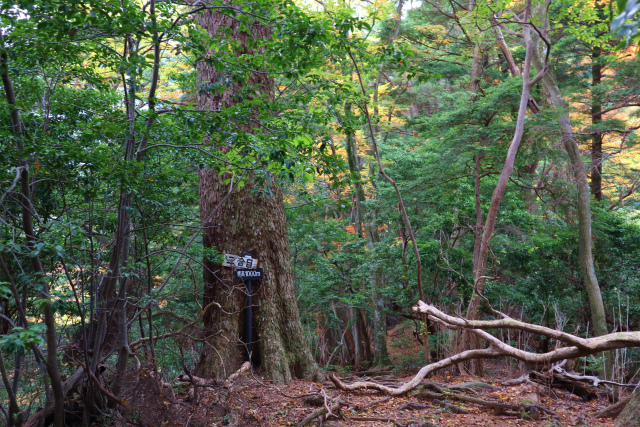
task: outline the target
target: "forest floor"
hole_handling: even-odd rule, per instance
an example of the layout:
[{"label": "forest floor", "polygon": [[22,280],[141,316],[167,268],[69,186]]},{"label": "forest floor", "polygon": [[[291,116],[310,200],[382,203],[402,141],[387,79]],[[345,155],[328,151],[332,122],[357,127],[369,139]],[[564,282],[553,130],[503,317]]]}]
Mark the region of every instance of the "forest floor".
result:
[{"label": "forest floor", "polygon": [[[373,390],[346,392],[339,390],[329,381],[318,383],[301,380],[278,386],[268,383],[256,372],[244,372],[231,387],[198,388],[197,400],[192,388],[182,384],[170,391],[165,388],[159,393],[150,393],[147,387],[136,387],[147,392],[137,397],[131,396],[129,407],[115,424],[119,426],[165,426],[208,427],[234,425],[240,427],[298,426],[304,418],[324,407],[324,398],[341,400],[341,416],[330,416],[326,427],[357,426],[404,426],[408,427],[483,426],[511,427],[518,426],[613,426],[611,419],[594,419],[592,415],[610,405],[605,396],[587,402],[569,392],[526,383],[515,386],[501,385],[505,380],[516,378],[524,373],[500,360],[485,361],[485,376],[481,378],[458,375],[453,369],[445,370],[424,380],[422,384],[434,383],[447,387],[478,381],[489,384],[491,388],[472,388],[455,393],[488,401],[512,404],[536,404],[556,414],[534,416],[527,412],[512,416],[494,414],[491,409],[470,403],[450,400],[445,402],[454,406],[446,408],[420,394],[424,385],[402,397],[390,397]],[[392,372],[360,374],[349,372],[336,373],[346,382],[361,379],[373,379],[389,385],[400,384],[412,378],[420,366],[415,357],[420,349],[407,331],[397,329],[389,333],[389,347],[392,361],[396,367],[407,366]],[[304,402],[311,395],[315,396],[317,402]],[[317,417],[311,425],[318,425],[322,417]],[[468,413],[453,413],[457,408]]]},{"label": "forest floor", "polygon": [[[527,384],[509,387],[500,385],[503,378],[499,378],[490,373],[481,379],[445,374],[434,376],[424,381],[450,386],[480,379],[496,388],[464,394],[489,401],[515,404],[526,403],[537,403],[558,415],[542,415],[537,420],[527,413],[517,416],[494,415],[490,409],[473,404],[451,401],[447,402],[469,413],[455,413],[419,396],[419,390],[400,397],[388,397],[375,391],[344,392],[336,389],[331,382],[317,383],[305,381],[295,381],[283,386],[276,386],[268,383],[258,376],[247,372],[229,389],[200,389],[197,404],[191,392],[175,393],[173,397],[166,396],[161,406],[156,408],[140,408],[142,416],[133,423],[131,418],[119,425],[169,426],[173,425],[192,427],[236,425],[240,426],[296,426],[306,417],[323,406],[321,397],[319,406],[306,404],[303,396],[316,395],[322,389],[328,398],[339,398],[345,404],[341,411],[346,417],[329,417],[335,422],[324,425],[333,427],[344,426],[421,426],[428,421],[440,427],[449,426],[496,426],[500,427],[527,426],[612,426],[612,420],[592,419],[592,414],[608,406],[607,399],[601,398],[586,402],[566,391],[545,388]],[[386,381],[402,382],[412,377],[402,374],[379,376]],[[410,409],[405,406],[412,404],[427,404],[427,409]],[[318,417],[312,425],[319,425]],[[500,363],[492,366],[500,369]]]}]

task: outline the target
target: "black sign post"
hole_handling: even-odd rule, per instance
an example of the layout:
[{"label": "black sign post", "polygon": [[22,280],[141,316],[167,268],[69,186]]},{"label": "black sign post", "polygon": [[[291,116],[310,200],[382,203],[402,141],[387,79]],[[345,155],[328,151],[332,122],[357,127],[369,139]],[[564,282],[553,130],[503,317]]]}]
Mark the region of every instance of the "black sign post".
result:
[{"label": "black sign post", "polygon": [[235,269],[235,277],[240,280],[244,280],[248,295],[245,313],[245,322],[248,358],[251,363],[252,347],[252,280],[260,280],[263,276],[263,268],[258,268],[254,269]]}]

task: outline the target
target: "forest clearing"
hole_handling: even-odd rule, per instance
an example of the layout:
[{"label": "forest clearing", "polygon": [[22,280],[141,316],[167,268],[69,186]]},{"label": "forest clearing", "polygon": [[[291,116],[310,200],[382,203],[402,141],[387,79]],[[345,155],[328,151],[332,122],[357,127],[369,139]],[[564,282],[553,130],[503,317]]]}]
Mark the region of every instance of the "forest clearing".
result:
[{"label": "forest clearing", "polygon": [[1,0],[0,15],[0,425],[16,427],[358,425],[410,427],[458,426],[640,426],[640,1],[631,0]]}]

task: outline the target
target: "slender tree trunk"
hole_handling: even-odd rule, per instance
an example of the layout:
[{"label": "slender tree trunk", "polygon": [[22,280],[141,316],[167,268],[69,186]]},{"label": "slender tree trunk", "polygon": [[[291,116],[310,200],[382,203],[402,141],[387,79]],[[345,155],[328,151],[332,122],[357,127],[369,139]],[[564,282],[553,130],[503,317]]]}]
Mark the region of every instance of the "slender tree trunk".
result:
[{"label": "slender tree trunk", "polygon": [[[579,243],[579,259],[582,275],[588,295],[593,327],[596,336],[604,335],[608,333],[603,301],[594,265],[592,249],[592,229],[591,225],[590,192],[585,165],[572,129],[568,110],[568,106],[561,93],[557,83],[552,73],[546,73],[542,81],[550,96],[549,100],[551,105],[560,112],[559,122],[562,142],[570,158],[572,172],[576,182],[578,195]],[[543,53],[542,46],[537,46],[534,50],[533,66],[537,71],[543,68],[541,57]],[[605,360],[605,366],[609,367],[603,374],[609,380],[611,360]],[[536,35],[536,43],[541,44],[539,39]]]},{"label": "slender tree trunk", "polygon": [[[363,204],[366,198],[361,179],[357,150],[356,140],[352,129],[347,129],[345,134],[347,158],[350,172],[355,180],[354,186],[355,194],[355,230],[359,238],[364,237],[366,217]],[[361,333],[362,325],[358,315],[355,311],[360,311],[356,308],[352,308],[354,320],[353,333],[355,344],[355,358],[354,363],[356,367],[359,367],[363,361],[368,360],[366,356],[364,341],[365,337],[363,333]],[[345,106],[345,116],[348,118],[351,114],[352,105],[348,102]],[[338,115],[338,121],[342,119]],[[366,328],[364,328],[365,333],[366,335]]]},{"label": "slender tree trunk", "polygon": [[[468,306],[466,317],[471,320],[477,319],[480,302],[485,280],[485,275],[489,252],[491,239],[495,228],[499,207],[514,167],[517,152],[523,137],[527,108],[529,101],[531,88],[546,72],[546,67],[543,66],[537,76],[531,81],[530,76],[530,71],[534,45],[531,36],[531,29],[527,23],[531,16],[531,0],[528,0],[525,7],[525,15],[523,19],[523,35],[526,52],[522,75],[523,81],[520,102],[514,135],[508,151],[506,159],[497,184],[492,195],[490,206],[484,225],[480,247],[477,258],[474,254],[474,291]],[[478,344],[472,333],[462,333],[457,352],[478,348]]]},{"label": "slender tree trunk", "polygon": [[[353,330],[352,325],[354,325],[352,307],[346,307],[341,303],[336,303],[332,301],[331,303],[331,307],[335,317],[340,321],[341,328],[338,328],[338,335],[336,340],[341,348],[341,362],[346,365],[351,364],[355,366],[355,344],[352,333]],[[326,362],[331,364],[331,358]],[[340,293],[344,295],[344,290]]]},{"label": "slender tree trunk", "polygon": [[[268,187],[271,196],[258,197],[250,179],[242,189],[234,188],[235,181],[225,185],[226,176],[219,176],[214,169],[202,169],[200,173],[200,213],[203,229],[203,244],[205,248],[214,248],[220,252],[241,255],[248,253],[259,260],[259,266],[264,269],[264,278],[254,289],[253,303],[255,307],[253,318],[255,340],[252,359],[261,365],[267,376],[278,382],[286,382],[295,377],[314,377],[320,374],[310,352],[301,326],[295,294],[287,234],[287,226],[281,190],[275,183]],[[201,359],[196,369],[197,375],[223,378],[233,373],[242,363],[244,348],[240,339],[245,326],[240,314],[247,297],[243,284],[233,280],[231,268],[224,267],[207,257],[204,262],[204,305],[214,302],[220,303],[220,307],[209,310],[204,318],[207,335]],[[197,16],[198,23],[212,35],[228,32],[228,36],[243,43],[252,38],[268,37],[271,30],[259,23],[250,26],[250,34],[241,29],[241,22],[233,17],[208,10]],[[237,101],[233,94],[242,87],[235,82],[223,93],[199,93],[198,104],[201,109],[216,110],[234,105]],[[203,61],[197,65],[198,83],[202,86],[209,86],[226,77]],[[252,73],[248,82],[262,93],[271,96],[274,88],[273,82],[266,74]]]},{"label": "slender tree trunk", "polygon": [[[483,280],[481,277],[484,266],[481,257],[483,226],[483,218],[480,195],[481,176],[480,175],[480,165],[482,157],[479,153],[474,156],[474,178],[475,200],[476,222],[474,228],[473,274],[473,279],[476,284]],[[478,337],[464,330],[460,334],[461,341],[458,349],[466,350],[479,348]],[[471,360],[464,364],[459,365],[459,369],[465,369],[475,375],[483,376],[483,364],[481,359],[476,360]]]},{"label": "slender tree trunk", "polygon": [[0,375],[9,401],[7,418],[8,416],[8,427],[21,427],[23,422],[23,415],[18,404],[14,390],[9,381],[2,353],[0,349]]},{"label": "slender tree trunk", "polygon": [[593,130],[592,139],[591,156],[592,160],[591,169],[591,192],[597,201],[602,200],[602,172],[603,154],[602,150],[603,140],[603,134],[596,129],[602,120],[602,104],[600,86],[602,79],[602,67],[601,60],[602,48],[595,45],[592,49],[592,86],[591,91],[592,105],[591,109]]},{"label": "slender tree trunk", "polygon": [[[380,239],[375,220],[375,214],[373,211],[366,214],[363,205],[366,200],[364,189],[361,182],[361,177],[357,159],[357,147],[352,129],[346,131],[346,143],[347,157],[350,170],[356,181],[354,185],[356,196],[357,231],[360,236],[364,233],[369,251],[373,250]],[[373,304],[373,329],[373,366],[384,366],[390,364],[386,342],[386,320],[384,314],[384,300],[380,295],[378,287],[383,283],[384,279],[381,268],[378,268],[372,273],[370,281]],[[351,104],[347,103],[345,106],[345,114],[347,117],[351,115]]]},{"label": "slender tree trunk", "polygon": [[[474,229],[473,275],[475,284],[478,284],[478,277],[482,275],[484,271],[484,265],[481,260],[482,254],[482,212],[480,202],[480,182],[479,167],[481,155],[474,156],[475,166],[475,191],[476,223]],[[474,51],[471,64],[469,90],[472,94],[473,100],[477,100],[480,85],[484,71],[484,63],[488,60],[479,36],[478,40],[474,41]],[[476,336],[463,329],[458,337],[458,351],[464,351],[470,349],[478,348],[479,344]],[[474,375],[483,376],[483,365],[481,360],[473,360],[459,366],[459,369],[467,370]],[[469,0],[468,13],[472,14],[476,4],[475,0]],[[475,300],[475,293],[471,299],[472,304]],[[467,311],[467,317],[471,313]]]},{"label": "slender tree trunk", "polygon": [[[51,301],[42,306],[42,310],[46,329],[46,338],[47,352],[46,367],[51,383],[54,399],[54,427],[62,427],[64,423],[64,393],[57,360],[57,345],[55,320]],[[35,211],[31,199],[29,169],[27,159],[21,161],[20,182],[21,186],[22,222],[26,240],[26,246],[29,251],[33,251],[36,236],[33,227],[33,216]],[[18,151],[22,154],[23,146],[23,135],[20,118],[12,83],[9,73],[9,62],[7,52],[3,51],[0,55],[0,70],[3,87],[10,111],[12,131],[16,137]],[[31,258],[33,273],[40,278],[44,276],[44,270],[38,254]],[[50,298],[48,281],[44,281],[41,293],[46,299]],[[4,42],[2,29],[0,29],[0,43]]]},{"label": "slender tree trunk", "polygon": [[[516,77],[521,76],[521,74],[509,49],[504,38],[500,25],[497,20],[495,16],[491,16],[490,21],[493,29],[497,44],[504,57],[511,75]],[[529,107],[533,113],[539,113],[539,107],[536,102],[531,95],[528,102]]]}]

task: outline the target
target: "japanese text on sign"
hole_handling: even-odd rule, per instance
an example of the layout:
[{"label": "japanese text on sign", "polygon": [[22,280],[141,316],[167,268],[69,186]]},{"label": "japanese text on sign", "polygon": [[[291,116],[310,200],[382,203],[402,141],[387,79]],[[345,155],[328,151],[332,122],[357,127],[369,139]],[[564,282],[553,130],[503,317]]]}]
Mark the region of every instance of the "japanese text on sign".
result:
[{"label": "japanese text on sign", "polygon": [[251,269],[256,269],[258,262],[258,260],[253,258],[249,255],[243,257],[235,255],[229,254],[224,254],[224,260],[222,265],[228,267],[242,268]]}]

